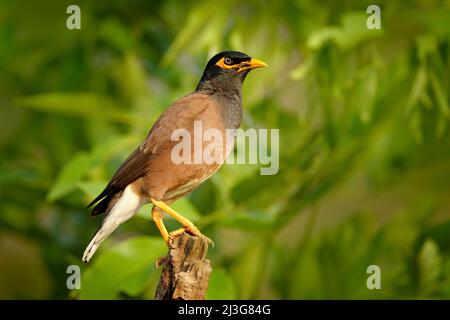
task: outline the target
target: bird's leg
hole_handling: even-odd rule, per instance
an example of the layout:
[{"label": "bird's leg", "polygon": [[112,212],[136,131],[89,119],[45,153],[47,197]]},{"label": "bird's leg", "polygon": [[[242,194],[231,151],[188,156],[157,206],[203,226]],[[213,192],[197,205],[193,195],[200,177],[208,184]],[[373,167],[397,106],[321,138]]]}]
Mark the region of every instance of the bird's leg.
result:
[{"label": "bird's leg", "polygon": [[203,235],[193,223],[188,219],[184,217],[178,213],[173,209],[164,203],[165,202],[154,200],[156,199],[151,198],[151,202],[157,207],[161,209],[166,212],[183,225],[183,228],[176,230],[170,234],[174,234],[172,238],[175,236],[180,234],[185,231],[195,236],[203,237],[209,244],[214,245],[213,241],[207,237]]},{"label": "bird's leg", "polygon": [[158,208],[155,204],[152,209],[152,218],[160,232],[165,242],[168,243],[169,239],[169,234],[163,222],[161,213],[158,210]]}]

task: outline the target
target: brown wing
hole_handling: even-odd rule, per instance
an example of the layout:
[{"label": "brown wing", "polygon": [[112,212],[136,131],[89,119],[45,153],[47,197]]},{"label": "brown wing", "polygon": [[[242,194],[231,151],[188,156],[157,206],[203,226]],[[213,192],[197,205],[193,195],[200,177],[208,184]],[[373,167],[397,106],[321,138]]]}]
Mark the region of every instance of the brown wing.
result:
[{"label": "brown wing", "polygon": [[159,148],[171,143],[171,135],[173,130],[191,125],[194,120],[205,110],[209,102],[208,95],[197,93],[193,93],[182,98],[174,103],[161,115],[152,128],[146,138],[136,150],[126,159],[113,176],[106,187],[88,206],[89,207],[101,200],[103,200],[92,210],[92,215],[97,215],[107,210],[110,201],[117,193],[122,191],[128,185],[146,174],[148,170],[148,163]]}]

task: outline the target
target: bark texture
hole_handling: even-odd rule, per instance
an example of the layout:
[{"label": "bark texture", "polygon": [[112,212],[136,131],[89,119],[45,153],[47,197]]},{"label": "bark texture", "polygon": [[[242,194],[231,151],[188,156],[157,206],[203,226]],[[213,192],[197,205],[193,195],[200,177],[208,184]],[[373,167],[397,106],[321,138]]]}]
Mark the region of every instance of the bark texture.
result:
[{"label": "bark texture", "polygon": [[172,247],[163,262],[163,268],[155,296],[155,300],[204,300],[207,291],[209,278],[212,268],[209,260],[205,259],[208,248],[208,243],[202,238],[183,233],[174,239]]}]

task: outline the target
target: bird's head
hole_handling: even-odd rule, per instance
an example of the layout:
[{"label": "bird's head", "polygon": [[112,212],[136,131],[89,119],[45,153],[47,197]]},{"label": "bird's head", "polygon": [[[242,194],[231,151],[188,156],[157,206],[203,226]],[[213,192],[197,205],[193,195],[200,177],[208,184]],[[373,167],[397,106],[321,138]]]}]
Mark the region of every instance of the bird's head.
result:
[{"label": "bird's head", "polygon": [[265,62],[251,57],[244,53],[236,51],[225,51],[217,54],[211,58],[207,64],[200,82],[199,87],[206,82],[227,83],[239,82],[242,83],[249,71],[253,69],[268,66]]}]

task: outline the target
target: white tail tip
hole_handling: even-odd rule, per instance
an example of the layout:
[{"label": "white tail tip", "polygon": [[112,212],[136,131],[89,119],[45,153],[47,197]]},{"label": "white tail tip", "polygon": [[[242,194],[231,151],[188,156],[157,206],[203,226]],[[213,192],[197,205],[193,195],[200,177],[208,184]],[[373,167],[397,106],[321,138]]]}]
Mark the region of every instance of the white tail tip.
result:
[{"label": "white tail tip", "polygon": [[88,263],[96,251],[98,247],[98,245],[95,240],[96,240],[96,237],[93,238],[91,242],[86,249],[83,255],[82,260],[84,263]]}]

